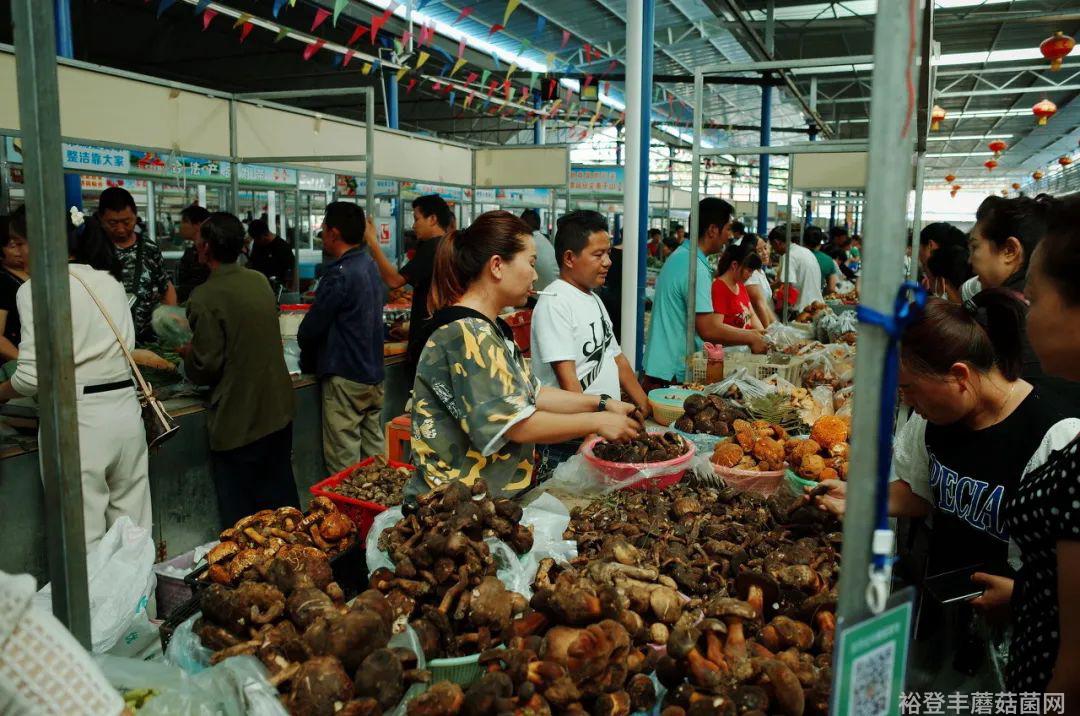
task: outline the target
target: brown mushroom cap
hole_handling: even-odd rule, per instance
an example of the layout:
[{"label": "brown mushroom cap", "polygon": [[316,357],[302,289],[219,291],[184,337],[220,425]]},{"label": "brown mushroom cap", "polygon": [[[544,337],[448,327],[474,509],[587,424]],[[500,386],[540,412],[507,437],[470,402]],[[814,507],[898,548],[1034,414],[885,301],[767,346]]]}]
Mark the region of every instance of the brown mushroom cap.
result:
[{"label": "brown mushroom cap", "polygon": [[716,598],[709,600],[705,606],[705,613],[710,617],[720,618],[727,617],[737,617],[746,620],[756,620],[758,616],[757,613],[751,605],[745,601],[726,597],[724,598]]},{"label": "brown mushroom cap", "polygon": [[726,625],[718,619],[708,618],[702,620],[695,626],[704,633],[712,632],[725,635],[726,635],[728,630]]}]

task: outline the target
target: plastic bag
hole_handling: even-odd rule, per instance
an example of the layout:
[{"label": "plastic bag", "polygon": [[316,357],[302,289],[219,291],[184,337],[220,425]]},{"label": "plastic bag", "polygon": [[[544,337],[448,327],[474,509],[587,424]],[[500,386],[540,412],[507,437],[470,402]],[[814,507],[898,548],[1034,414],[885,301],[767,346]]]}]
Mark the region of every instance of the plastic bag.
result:
[{"label": "plastic bag", "polygon": [[726,439],[725,437],[712,435],[707,433],[687,433],[672,427],[671,431],[679,435],[690,442],[695,446],[697,453],[711,454],[718,443]]},{"label": "plastic bag", "polygon": [[137,713],[142,716],[287,716],[287,712],[278,699],[277,689],[267,680],[265,667],[253,656],[235,656],[192,676],[175,666],[101,655],[97,659],[110,683],[121,692],[137,689],[152,689],[157,693],[146,701]]},{"label": "plastic bag", "polygon": [[781,350],[803,343],[807,340],[807,336],[806,332],[792,326],[776,321],[767,328],[764,336],[766,341],[776,349]]},{"label": "plastic bag", "polygon": [[[153,570],[155,548],[149,530],[139,527],[127,516],[121,516],[87,556],[87,570],[90,607],[92,652],[104,653],[118,645],[130,647],[134,639],[142,640],[150,615],[146,611],[152,601],[156,580]],[[35,606],[51,613],[52,609],[51,584],[46,584],[34,598]]]},{"label": "plastic bag", "polygon": [[734,371],[723,380],[718,383],[706,387],[704,393],[719,395],[738,404],[743,405],[750,400],[764,396],[775,391],[767,383],[749,374],[747,368],[739,368]]},{"label": "plastic bag", "polygon": [[851,417],[853,405],[854,387],[853,385],[841,389],[834,394],[834,406],[835,414],[839,416]]},{"label": "plastic bag", "polygon": [[828,385],[836,389],[850,385],[854,376],[854,363],[848,357],[848,352],[843,349],[837,349],[833,346],[825,346],[824,349],[806,356],[801,368],[801,377],[805,387],[812,389],[820,385]]},{"label": "plastic bag", "polygon": [[190,342],[193,335],[186,313],[186,308],[161,304],[152,312],[151,325],[161,345],[170,348],[176,348]]},{"label": "plastic bag", "polygon": [[583,454],[579,453],[557,467],[552,477],[547,483],[550,487],[570,495],[580,497],[597,497],[622,489],[646,488],[643,483],[647,481],[661,481],[677,472],[687,473],[712,472],[711,464],[708,460],[708,454],[697,454],[696,450],[685,463],[674,466],[661,466],[657,467],[632,465],[620,466],[616,472],[607,472],[587,461]]},{"label": "plastic bag", "polygon": [[193,626],[201,614],[196,614],[181,624],[175,629],[166,649],[164,655],[165,662],[181,669],[188,674],[196,674],[207,668],[210,664],[211,650],[203,646],[198,636],[194,633]]},{"label": "plastic bag", "polygon": [[855,312],[846,312],[838,314],[830,314],[822,316],[817,324],[817,334],[820,340],[826,343],[836,343],[841,335],[851,332],[856,332],[858,327],[858,320]]}]

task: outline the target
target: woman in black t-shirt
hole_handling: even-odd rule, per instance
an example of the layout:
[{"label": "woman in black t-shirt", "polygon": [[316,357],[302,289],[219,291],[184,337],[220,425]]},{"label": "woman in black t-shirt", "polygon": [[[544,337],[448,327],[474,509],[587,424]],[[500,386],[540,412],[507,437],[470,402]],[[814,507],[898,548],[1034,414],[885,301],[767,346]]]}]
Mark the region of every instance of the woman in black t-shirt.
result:
[{"label": "woman in black t-shirt", "polygon": [[[1058,451],[1039,469],[1026,473],[1006,508],[1006,525],[1021,549],[1024,565],[1011,605],[1015,628],[1006,682],[1009,690],[1062,693],[1067,704],[1080,703],[1080,439],[1075,428],[1070,443]],[[1080,195],[1052,203],[1046,236],[1033,254],[1026,290],[1030,303],[1027,326],[1031,344],[1048,375],[1080,382]]]},{"label": "woman in black t-shirt", "polygon": [[8,218],[4,233],[0,233],[0,301],[0,364],[16,359],[21,338],[21,324],[16,302],[16,295],[20,286],[29,279],[29,255],[26,234],[25,210],[21,207]]}]

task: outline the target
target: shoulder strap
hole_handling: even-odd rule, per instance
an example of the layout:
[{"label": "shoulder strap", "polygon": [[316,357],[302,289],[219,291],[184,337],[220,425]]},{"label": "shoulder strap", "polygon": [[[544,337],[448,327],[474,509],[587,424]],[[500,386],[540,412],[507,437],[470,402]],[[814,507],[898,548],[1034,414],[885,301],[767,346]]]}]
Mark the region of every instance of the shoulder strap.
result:
[{"label": "shoulder strap", "polygon": [[130,366],[142,393],[148,398],[152,397],[152,390],[144,379],[121,335],[117,327],[103,304],[82,278],[75,273],[69,271],[69,275],[81,284],[95,303],[113,332]]}]

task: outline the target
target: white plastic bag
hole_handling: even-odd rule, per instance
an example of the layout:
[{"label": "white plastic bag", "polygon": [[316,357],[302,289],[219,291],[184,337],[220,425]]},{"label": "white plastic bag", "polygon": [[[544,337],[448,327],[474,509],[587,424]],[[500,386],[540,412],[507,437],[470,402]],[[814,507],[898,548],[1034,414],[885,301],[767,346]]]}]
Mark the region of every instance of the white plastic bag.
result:
[{"label": "white plastic bag", "polygon": [[171,348],[175,348],[190,342],[193,335],[185,308],[177,306],[172,306],[161,304],[152,312],[151,325],[161,345]]},{"label": "white plastic bag", "polygon": [[764,335],[765,340],[772,346],[778,350],[782,350],[808,341],[806,332],[792,326],[776,321],[767,328]]},{"label": "white plastic bag", "polygon": [[[131,646],[133,639],[141,639],[150,614],[146,611],[151,604],[156,582],[153,567],[155,548],[149,530],[139,527],[127,516],[121,516],[87,556],[87,568],[91,621],[92,652],[105,653],[116,647]],[[47,584],[35,595],[35,606],[51,613],[51,585]]]},{"label": "white plastic bag", "polygon": [[765,382],[749,374],[747,368],[739,368],[727,375],[724,380],[706,387],[705,393],[719,395],[738,405],[743,405],[752,400],[776,391]]},{"label": "white plastic bag", "polygon": [[156,693],[138,711],[141,716],[287,716],[287,712],[279,700],[277,690],[267,680],[265,667],[253,656],[231,657],[192,676],[174,666],[104,655],[96,657],[110,683],[121,692],[136,689],[153,689]]}]

